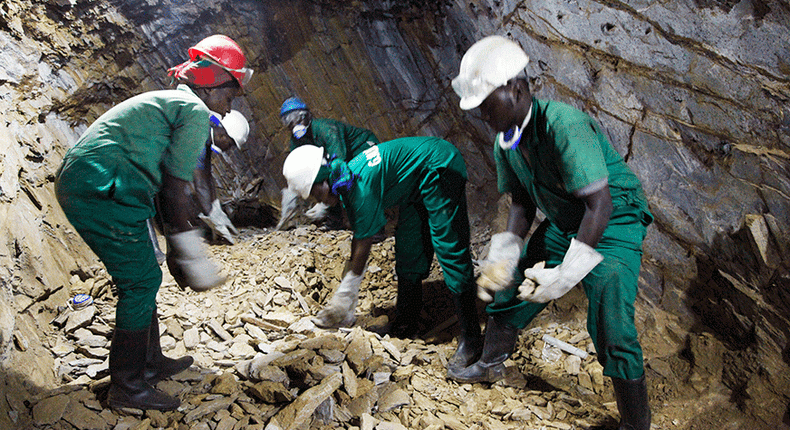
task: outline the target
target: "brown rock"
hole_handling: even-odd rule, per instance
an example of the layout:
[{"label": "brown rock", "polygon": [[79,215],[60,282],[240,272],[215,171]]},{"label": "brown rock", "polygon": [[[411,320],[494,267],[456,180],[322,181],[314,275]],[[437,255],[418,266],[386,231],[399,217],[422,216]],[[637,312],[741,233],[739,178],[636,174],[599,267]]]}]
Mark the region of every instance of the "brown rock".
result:
[{"label": "brown rock", "polygon": [[215,430],[233,430],[238,422],[236,419],[230,416],[226,416],[219,421],[214,429]]},{"label": "brown rock", "polygon": [[214,413],[222,409],[226,409],[235,401],[235,397],[224,397],[210,401],[202,402],[198,407],[188,413],[183,420],[185,423],[189,423],[201,418],[209,414]]},{"label": "brown rock", "polygon": [[361,417],[365,414],[370,414],[379,398],[378,393],[373,383],[366,379],[358,379],[357,396],[350,399],[346,406],[351,415],[355,417]]},{"label": "brown rock", "polygon": [[454,416],[446,413],[438,412],[437,416],[444,424],[448,429],[453,430],[468,430],[469,426],[464,423]]},{"label": "brown rock", "polygon": [[289,389],[290,380],[286,372],[277,366],[266,365],[253,368],[251,365],[250,375],[253,380],[266,381],[270,381],[280,383]]},{"label": "brown rock", "polygon": [[67,333],[71,333],[80,328],[88,326],[93,319],[96,313],[96,306],[91,305],[83,309],[70,312],[64,330]]},{"label": "brown rock", "polygon": [[333,335],[324,335],[322,336],[318,336],[311,339],[304,340],[300,343],[300,347],[307,349],[316,350],[324,349],[333,350],[340,350],[345,347],[345,343],[340,339]]},{"label": "brown rock", "polygon": [[262,381],[250,387],[250,392],[257,398],[264,402],[272,404],[292,401],[294,397],[288,389],[282,383],[270,381]]},{"label": "brown rock", "polygon": [[63,414],[63,419],[78,429],[103,429],[107,424],[103,418],[96,413],[90,410],[77,401],[70,401]]},{"label": "brown rock", "polygon": [[304,391],[298,398],[279,412],[273,419],[280,424],[283,429],[288,430],[299,428],[311,417],[317,407],[336,391],[342,384],[342,376],[339,372],[326,378],[317,385]]},{"label": "brown rock", "polygon": [[232,340],[233,336],[225,330],[219,322],[211,318],[207,324],[208,327],[223,341],[227,341]]},{"label": "brown rock", "polygon": [[33,408],[33,419],[36,425],[50,425],[60,420],[69,402],[69,396],[61,394],[41,400]]},{"label": "brown rock", "polygon": [[343,379],[343,384],[345,388],[346,393],[353,398],[357,396],[357,389],[358,385],[356,376],[347,363],[343,362],[341,367],[342,371]]},{"label": "brown rock", "polygon": [[355,327],[349,335],[351,339],[345,351],[347,361],[357,375],[361,374],[366,368],[365,363],[373,354],[372,348],[366,334],[359,327]]},{"label": "brown rock", "polygon": [[405,391],[401,389],[394,383],[387,383],[386,385],[379,395],[378,406],[378,410],[381,412],[387,412],[392,410],[409,404],[411,400],[409,395]]},{"label": "brown rock", "polygon": [[226,373],[221,375],[214,380],[214,385],[210,392],[214,394],[230,395],[239,392],[241,388],[239,382],[233,374],[229,373]]},{"label": "brown rock", "polygon": [[158,428],[165,428],[168,424],[168,420],[167,416],[163,412],[155,410],[147,410],[146,415],[150,420],[151,426]]}]

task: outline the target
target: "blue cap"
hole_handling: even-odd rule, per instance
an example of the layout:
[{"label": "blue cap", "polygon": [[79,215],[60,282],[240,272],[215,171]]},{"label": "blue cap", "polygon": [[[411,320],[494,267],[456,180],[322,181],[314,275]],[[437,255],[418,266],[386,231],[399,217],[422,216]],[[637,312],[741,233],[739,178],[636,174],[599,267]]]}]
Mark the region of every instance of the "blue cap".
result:
[{"label": "blue cap", "polygon": [[281,117],[290,112],[296,110],[308,110],[307,106],[302,100],[297,97],[291,97],[284,101],[281,108],[280,113]]}]

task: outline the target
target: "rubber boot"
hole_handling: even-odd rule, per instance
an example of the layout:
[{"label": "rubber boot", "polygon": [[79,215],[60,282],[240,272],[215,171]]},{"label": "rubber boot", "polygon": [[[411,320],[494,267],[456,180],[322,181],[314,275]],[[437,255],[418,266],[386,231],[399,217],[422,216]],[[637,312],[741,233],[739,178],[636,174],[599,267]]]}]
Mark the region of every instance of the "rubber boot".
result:
[{"label": "rubber boot", "polygon": [[372,330],[382,336],[389,334],[392,337],[404,339],[412,339],[417,336],[419,329],[419,317],[422,307],[422,285],[421,281],[409,281],[399,277],[398,281],[395,317],[387,324],[380,328]]},{"label": "rubber boot", "polygon": [[132,408],[148,410],[152,409],[164,411],[173,410],[179,407],[181,401],[158,390],[145,380],[144,373],[149,336],[149,329],[138,331],[132,331],[116,329],[113,338],[110,351],[109,364],[111,382],[108,394],[108,403],[111,408]]},{"label": "rubber boot", "polygon": [[483,347],[483,339],[480,328],[476,303],[476,292],[474,288],[457,295],[452,296],[460,329],[460,334],[458,338],[458,346],[453,356],[448,361],[447,370],[456,373],[476,362],[480,358]]},{"label": "rubber boot", "polygon": [[645,376],[640,377],[642,378],[631,380],[612,378],[616,401],[621,418],[619,430],[649,430],[651,426],[651,411],[649,406]]},{"label": "rubber boot", "polygon": [[413,281],[399,278],[397,291],[396,314],[389,331],[391,336],[404,339],[417,337],[419,326],[420,313],[422,309],[422,281]]},{"label": "rubber boot", "polygon": [[166,379],[187,369],[193,364],[194,360],[191,356],[186,356],[176,359],[165,356],[162,352],[160,341],[159,320],[156,307],[152,314],[151,326],[149,328],[149,340],[146,359],[146,365],[144,371],[144,377],[146,381],[153,385],[164,379]]},{"label": "rubber boot", "polygon": [[453,380],[464,383],[487,382],[492,383],[504,378],[505,374],[504,361],[513,353],[518,336],[518,329],[503,321],[499,321],[493,317],[488,317],[483,347],[480,359],[468,367],[460,369],[448,368],[448,377]]}]

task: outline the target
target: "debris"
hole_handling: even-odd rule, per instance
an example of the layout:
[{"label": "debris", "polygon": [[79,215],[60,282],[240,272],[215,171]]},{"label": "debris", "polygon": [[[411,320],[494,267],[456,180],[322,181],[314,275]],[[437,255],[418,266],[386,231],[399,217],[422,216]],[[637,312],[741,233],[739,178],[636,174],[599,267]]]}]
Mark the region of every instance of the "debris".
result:
[{"label": "debris", "polygon": [[[423,285],[429,307],[419,316],[423,334],[415,339],[383,337],[369,330],[389,318],[396,299],[393,237],[373,245],[369,265],[378,269],[367,273],[361,285],[356,324],[333,331],[318,328],[310,321],[338,284],[349,250],[350,233],[342,231],[321,232],[313,228],[261,233],[256,230],[242,231],[235,246],[215,245],[208,247],[234,280],[217,289],[200,293],[179,289],[166,271],[157,299],[162,349],[170,357],[190,355],[196,360],[192,368],[158,384],[158,388],[183,400],[181,409],[173,412],[126,411],[134,416],[118,417],[118,412],[103,408],[101,396],[108,384],[108,350],[112,335],[115,298],[111,295],[95,296],[93,304],[81,310],[65,309],[59,317],[58,334],[51,344],[59,375],[72,384],[87,397],[79,400],[56,393],[30,405],[39,426],[77,426],[116,428],[169,427],[176,421],[195,429],[258,429],[367,428],[371,430],[413,428],[448,429],[491,428],[563,428],[585,420],[593,422],[615,413],[586,399],[570,407],[558,394],[583,392],[587,396],[606,391],[601,366],[583,351],[592,345],[582,318],[571,326],[557,324],[548,316],[524,333],[513,357],[506,362],[507,377],[496,385],[458,384],[446,379],[446,361],[455,349],[456,317],[437,262]],[[537,376],[559,386],[558,391],[530,392],[525,375]],[[73,280],[81,289],[108,284],[104,279]],[[565,358],[555,345],[570,344],[572,353]],[[558,356],[552,361],[541,360],[544,347]]]},{"label": "debris", "polygon": [[588,355],[586,352],[579,349],[567,343],[548,335],[543,335],[542,340],[549,344],[558,348],[564,351],[577,356],[582,359],[586,359]]}]

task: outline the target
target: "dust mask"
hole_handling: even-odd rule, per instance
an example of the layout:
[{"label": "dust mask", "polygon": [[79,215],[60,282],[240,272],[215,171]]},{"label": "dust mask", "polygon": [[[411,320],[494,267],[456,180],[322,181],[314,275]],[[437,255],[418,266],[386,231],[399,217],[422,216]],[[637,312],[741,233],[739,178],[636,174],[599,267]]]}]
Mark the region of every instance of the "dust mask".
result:
[{"label": "dust mask", "polygon": [[307,135],[307,125],[298,124],[294,126],[293,132],[294,136],[297,139],[301,139],[306,133]]},{"label": "dust mask", "polygon": [[293,126],[292,133],[295,139],[299,139],[303,137],[306,134],[307,130],[307,126],[300,124]]},{"label": "dust mask", "polygon": [[497,139],[500,147],[504,150],[515,150],[520,142],[523,131],[525,129],[531,118],[532,110],[532,105],[530,108],[521,125],[522,126],[515,126],[505,132],[499,133],[499,134]]}]

